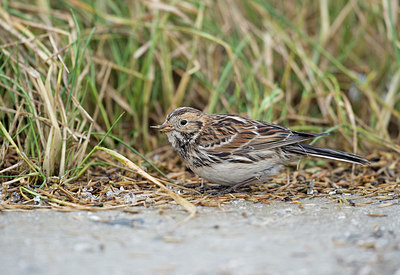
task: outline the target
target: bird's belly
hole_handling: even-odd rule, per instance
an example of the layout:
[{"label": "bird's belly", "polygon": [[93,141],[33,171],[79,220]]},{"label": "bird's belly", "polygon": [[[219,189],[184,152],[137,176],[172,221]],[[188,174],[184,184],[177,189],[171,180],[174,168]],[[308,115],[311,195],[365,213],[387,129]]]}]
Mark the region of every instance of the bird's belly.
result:
[{"label": "bird's belly", "polygon": [[221,163],[215,163],[210,166],[193,167],[192,170],[201,177],[211,182],[227,186],[231,186],[248,180],[254,177],[254,182],[264,182],[272,176],[278,174],[282,166],[282,165],[271,160],[264,160],[249,164],[227,162]]}]

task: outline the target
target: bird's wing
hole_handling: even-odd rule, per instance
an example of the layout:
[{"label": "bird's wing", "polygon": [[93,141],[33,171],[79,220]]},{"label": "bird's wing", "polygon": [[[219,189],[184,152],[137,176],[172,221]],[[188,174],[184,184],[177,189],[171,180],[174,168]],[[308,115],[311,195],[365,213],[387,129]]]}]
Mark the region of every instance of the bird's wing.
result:
[{"label": "bird's wing", "polygon": [[254,126],[254,132],[256,133],[256,137],[247,145],[249,146],[248,150],[257,151],[271,149],[297,143],[320,136],[328,135],[324,133],[318,134],[312,133],[308,133],[293,131],[278,125],[262,122],[257,121]]},{"label": "bird's wing", "polygon": [[274,124],[257,121],[238,116],[230,115],[214,115],[210,120],[210,124],[199,137],[199,146],[211,153],[228,153],[243,154],[260,151],[268,150],[299,142],[326,134],[319,134],[296,132]]}]

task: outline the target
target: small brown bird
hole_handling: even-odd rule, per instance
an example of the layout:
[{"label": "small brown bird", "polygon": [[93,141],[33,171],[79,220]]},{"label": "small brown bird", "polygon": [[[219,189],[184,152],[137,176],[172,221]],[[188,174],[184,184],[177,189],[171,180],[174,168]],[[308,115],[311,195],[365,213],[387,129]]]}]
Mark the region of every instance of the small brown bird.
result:
[{"label": "small brown bird", "polygon": [[316,137],[328,135],[324,133],[308,133],[293,131],[278,125],[250,119],[236,115],[222,114],[207,114],[191,107],[180,107],[170,113],[162,125],[152,127],[157,129],[166,134],[170,143],[190,169],[201,177],[211,182],[226,186],[230,186],[229,190],[235,189],[240,186],[256,182],[264,182],[272,176],[277,174],[285,163],[299,158],[303,156],[313,156],[364,165],[369,164],[367,160],[357,155],[336,150],[299,143]]}]

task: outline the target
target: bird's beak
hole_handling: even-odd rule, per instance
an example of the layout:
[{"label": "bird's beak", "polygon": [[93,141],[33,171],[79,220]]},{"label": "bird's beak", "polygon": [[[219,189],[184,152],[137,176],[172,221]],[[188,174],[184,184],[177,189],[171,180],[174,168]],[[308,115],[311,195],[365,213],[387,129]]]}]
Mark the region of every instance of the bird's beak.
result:
[{"label": "bird's beak", "polygon": [[173,130],[174,130],[173,126],[169,123],[166,122],[161,125],[155,126],[151,126],[149,127],[157,129],[161,132],[164,133],[169,132]]}]

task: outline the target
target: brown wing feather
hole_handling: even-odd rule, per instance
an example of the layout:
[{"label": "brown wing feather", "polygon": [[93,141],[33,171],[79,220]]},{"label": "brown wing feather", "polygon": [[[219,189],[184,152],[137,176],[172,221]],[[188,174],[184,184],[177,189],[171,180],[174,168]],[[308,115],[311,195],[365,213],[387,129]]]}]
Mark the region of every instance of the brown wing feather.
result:
[{"label": "brown wing feather", "polygon": [[257,135],[252,129],[254,127],[248,127],[247,123],[248,123],[245,119],[237,116],[229,115],[209,115],[209,119],[207,121],[203,131],[199,137],[199,145],[203,147],[210,152],[231,152],[237,149],[243,147],[247,143],[254,139]]},{"label": "brown wing feather", "polygon": [[257,137],[253,141],[248,144],[253,151],[271,149],[284,146],[291,144],[297,143],[320,136],[328,135],[324,133],[320,134],[308,133],[292,131],[283,127],[273,124],[262,122],[257,121],[256,129]]},{"label": "brown wing feather", "polygon": [[210,115],[208,122],[211,127],[204,127],[205,131],[199,136],[199,145],[211,152],[220,152],[245,153],[266,150],[300,142],[308,139],[327,134],[319,134],[295,132],[278,125],[248,119],[243,117],[232,115]]}]

